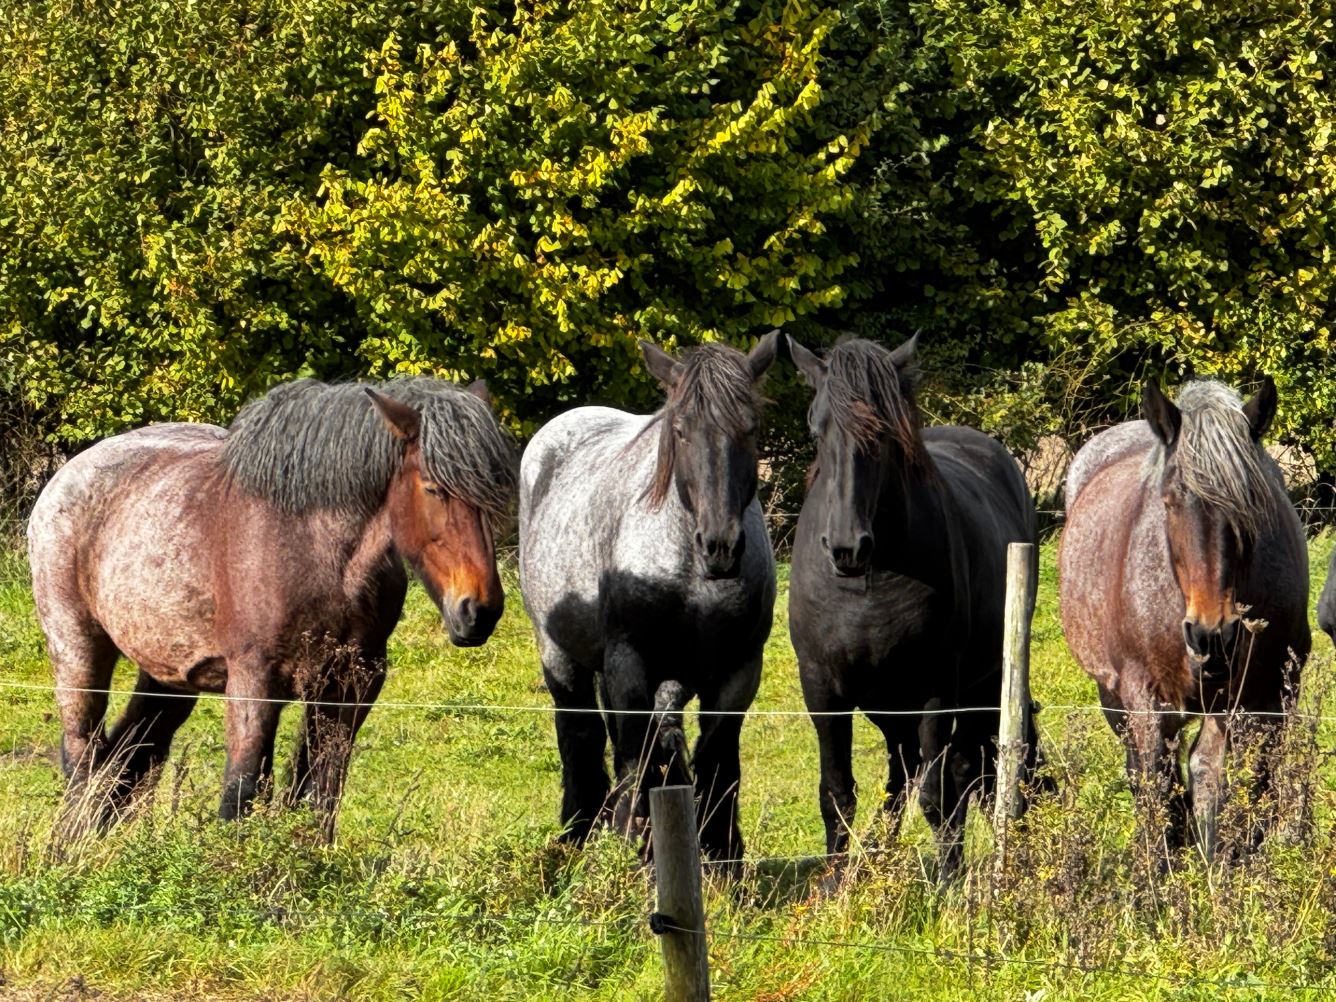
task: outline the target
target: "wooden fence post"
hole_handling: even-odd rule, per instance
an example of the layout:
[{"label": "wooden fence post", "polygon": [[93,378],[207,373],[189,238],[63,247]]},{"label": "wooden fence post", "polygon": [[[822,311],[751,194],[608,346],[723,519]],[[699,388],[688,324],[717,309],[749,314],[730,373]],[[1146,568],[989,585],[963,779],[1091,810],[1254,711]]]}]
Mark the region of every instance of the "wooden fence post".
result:
[{"label": "wooden fence post", "polygon": [[665,1002],[708,1002],[710,997],[707,943],[701,883],[701,865],[693,786],[676,785],[653,788],[649,793],[653,852],[657,892],[657,912],[651,918],[651,928],[659,935],[665,974]]},{"label": "wooden fence post", "polygon": [[1020,781],[1027,752],[1026,737],[1029,732],[1030,705],[1029,690],[1029,654],[1031,630],[1034,546],[1030,543],[1012,542],[1008,547],[1004,625],[1003,676],[998,741],[997,777],[994,827],[998,846],[994,865],[999,870],[1005,863],[1007,825],[1020,815],[1022,803]]}]

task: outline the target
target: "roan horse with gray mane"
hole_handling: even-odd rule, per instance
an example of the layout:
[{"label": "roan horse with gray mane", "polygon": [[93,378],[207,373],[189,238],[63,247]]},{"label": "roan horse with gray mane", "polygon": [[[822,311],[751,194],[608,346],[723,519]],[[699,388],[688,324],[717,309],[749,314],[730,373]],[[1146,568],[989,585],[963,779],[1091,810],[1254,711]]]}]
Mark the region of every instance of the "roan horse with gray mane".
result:
[{"label": "roan horse with gray mane", "polygon": [[[1146,383],[1142,404],[1144,419],[1121,424],[1094,437],[1076,456],[1068,473],[1066,522],[1059,555],[1060,595],[1065,633],[1074,656],[1097,683],[1108,720],[1126,743],[1128,770],[1134,786],[1170,808],[1167,823],[1145,828],[1144,835],[1164,853],[1184,842],[1189,799],[1202,852],[1215,853],[1224,760],[1228,746],[1247,729],[1267,731],[1278,723],[1277,716],[1248,719],[1247,711],[1280,714],[1287,683],[1294,683],[1309,652],[1307,552],[1299,520],[1285,493],[1280,471],[1260,445],[1278,403],[1270,378],[1246,405],[1232,389],[1215,381],[1188,382],[1173,405],[1153,381]],[[1176,749],[1177,737],[1192,716],[1201,716],[1201,728],[1189,755],[1190,788],[1184,798]],[[1269,763],[1263,754],[1256,774],[1258,794],[1270,785]]]},{"label": "roan horse with gray mane", "polygon": [[[33,510],[28,533],[34,593],[54,672],[63,727],[63,767],[75,791],[95,773],[110,779],[105,822],[113,820],[137,785],[156,770],[201,691],[226,693],[226,769],[220,812],[226,818],[246,812],[272,773],[275,733],[284,702],[307,697],[304,737],[294,759],[290,796],[311,799],[332,825],[350,745],[385,677],[387,640],[399,618],[407,584],[403,559],[411,564],[440,608],[455,644],[478,645],[488,637],[502,610],[503,594],[495,566],[492,520],[509,510],[516,480],[513,450],[491,414],[480,383],[469,392],[439,380],[416,377],[370,387],[301,381],[279,387],[242,410],[229,430],[202,424],[161,424],[109,438],[72,459],[48,484]],[[138,682],[122,716],[108,732],[104,723],[113,668],[121,654],[138,666]]]},{"label": "roan horse with gray mane", "polygon": [[[778,332],[771,332],[746,356],[731,348],[711,344],[690,350],[679,362],[648,343],[642,345],[646,366],[668,390],[667,404],[651,418],[600,407],[579,407],[543,426],[525,450],[521,465],[519,532],[521,592],[534,624],[546,682],[558,710],[555,722],[563,772],[562,820],[566,839],[583,840],[597,821],[608,820],[625,833],[645,829],[648,786],[687,780],[681,710],[694,694],[700,701],[700,735],[690,764],[695,774],[702,849],[715,858],[739,859],[743,844],[737,824],[741,715],[750,705],[759,686],[763,645],[770,630],[775,591],[773,554],[756,496],[758,396],[754,386],[774,359]],[[617,784],[611,792],[603,756],[611,735]],[[661,710],[652,727],[648,711]]]},{"label": "roan horse with gray mane", "polygon": [[[789,622],[804,694],[820,744],[820,801],[828,854],[845,852],[856,804],[851,758],[852,710],[862,709],[882,732],[887,746],[888,776],[884,806],[896,820],[910,781],[923,771],[919,801],[941,844],[941,879],[949,879],[959,867],[964,816],[971,793],[985,794],[992,785],[991,756],[999,722],[1006,554],[1009,543],[1035,541],[1035,516],[1028,489],[1016,462],[1001,444],[971,427],[923,428],[914,395],[915,338],[891,352],[869,340],[843,339],[821,359],[789,338],[790,354],[815,392],[808,418],[818,446],[797,528],[792,561]],[[1037,753],[1033,731],[1027,736],[1029,772]]]}]

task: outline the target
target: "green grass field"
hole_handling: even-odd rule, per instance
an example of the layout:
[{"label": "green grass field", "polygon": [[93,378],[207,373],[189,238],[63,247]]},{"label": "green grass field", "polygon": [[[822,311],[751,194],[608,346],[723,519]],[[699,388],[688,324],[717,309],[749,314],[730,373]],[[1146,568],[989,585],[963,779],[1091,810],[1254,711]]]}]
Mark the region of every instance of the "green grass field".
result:
[{"label": "green grass field", "polygon": [[[204,700],[182,731],[151,805],[103,838],[57,839],[62,797],[54,698],[49,691],[0,688],[0,994],[16,998],[178,999],[653,999],[663,992],[658,946],[644,921],[654,899],[649,875],[623,840],[604,835],[580,852],[555,844],[560,770],[549,713],[379,706],[357,743],[335,845],[323,844],[310,814],[266,809],[235,825],[213,820],[222,767],[222,704]],[[912,813],[898,838],[861,857],[839,892],[816,894],[823,837],[816,799],[817,753],[812,725],[801,715],[750,719],[743,731],[743,820],[749,855],[760,859],[737,884],[713,878],[706,890],[712,976],[718,999],[1109,999],[1326,998],[1336,991],[1336,840],[1331,839],[1334,729],[1296,726],[1286,736],[1287,773],[1280,800],[1288,813],[1310,811],[1311,825],[1291,816],[1247,863],[1205,864],[1190,854],[1155,879],[1136,838],[1120,748],[1101,715],[1090,711],[1097,694],[1066,652],[1057,615],[1054,544],[1044,546],[1032,666],[1042,740],[1059,792],[1040,801],[1016,837],[1007,871],[993,881],[991,830],[977,815],[968,832],[969,874],[944,892],[932,886],[934,852],[924,820]],[[492,641],[477,650],[450,649],[435,611],[416,586],[393,642],[391,675],[381,701],[548,708],[532,638],[510,573],[508,610]],[[0,681],[41,686],[52,683],[20,558],[0,558]],[[799,710],[802,704],[786,620],[786,569],[781,570],[781,593],[756,709]],[[861,796],[858,828],[869,845],[886,764],[878,732],[861,720],[854,733]],[[1318,636],[1301,703],[1331,708],[1331,644]],[[1322,536],[1311,546],[1315,597],[1333,540]],[[288,711],[281,747],[291,747],[296,713]],[[131,686],[132,669],[120,666],[116,688]]]}]

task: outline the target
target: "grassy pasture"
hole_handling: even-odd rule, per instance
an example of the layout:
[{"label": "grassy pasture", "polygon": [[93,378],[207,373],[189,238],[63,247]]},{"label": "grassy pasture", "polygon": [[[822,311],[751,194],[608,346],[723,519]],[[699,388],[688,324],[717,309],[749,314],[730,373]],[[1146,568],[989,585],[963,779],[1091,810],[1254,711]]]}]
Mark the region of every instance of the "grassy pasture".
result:
[{"label": "grassy pasture", "polygon": [[[391,646],[392,668],[382,703],[535,707],[536,712],[384,705],[374,710],[358,741],[335,845],[322,844],[309,814],[267,809],[236,825],[213,820],[222,769],[222,705],[203,700],[181,733],[155,796],[138,817],[103,838],[60,839],[59,729],[51,692],[0,687],[0,997],[119,999],[653,999],[662,991],[658,947],[645,925],[653,891],[631,848],[608,836],[577,852],[555,844],[559,767],[546,694],[511,572],[509,608],[493,639],[479,650],[451,650],[425,594],[416,586]],[[912,813],[899,836],[859,858],[853,877],[832,896],[813,894],[824,839],[816,804],[817,756],[813,729],[803,716],[755,717],[743,729],[743,824],[753,865],[739,883],[711,882],[707,892],[715,997],[726,1000],[853,999],[1319,999],[1336,991],[1336,841],[1331,838],[1333,727],[1287,733],[1286,809],[1310,808],[1313,825],[1285,824],[1247,864],[1208,867],[1188,853],[1170,873],[1151,879],[1136,838],[1120,749],[1101,715],[1089,710],[1097,694],[1067,654],[1057,614],[1054,544],[1044,548],[1032,667],[1042,740],[1059,793],[1040,801],[1015,840],[1011,867],[994,883],[991,833],[977,816],[968,831],[969,876],[943,893],[930,884],[934,853],[924,821]],[[0,681],[41,686],[51,682],[21,558],[0,556]],[[757,709],[802,709],[786,621],[787,568],[781,568],[781,593]],[[864,848],[877,844],[879,795],[886,766],[878,732],[859,720],[854,745]],[[1301,704],[1333,711],[1330,643],[1318,636]],[[1320,536],[1312,545],[1313,597],[1317,596],[1333,539]],[[297,714],[288,711],[280,747],[291,747]],[[133,670],[122,665],[116,688],[129,689]]]}]

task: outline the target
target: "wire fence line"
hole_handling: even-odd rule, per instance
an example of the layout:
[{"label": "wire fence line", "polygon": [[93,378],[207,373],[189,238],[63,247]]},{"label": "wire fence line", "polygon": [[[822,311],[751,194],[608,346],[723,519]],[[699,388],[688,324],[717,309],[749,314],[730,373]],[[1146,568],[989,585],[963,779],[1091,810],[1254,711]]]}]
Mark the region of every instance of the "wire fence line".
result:
[{"label": "wire fence line", "polygon": [[[379,700],[365,702],[304,699],[298,696],[287,698],[207,692],[176,692],[156,690],[150,693],[140,693],[132,689],[105,689],[0,680],[0,689],[51,693],[68,692],[123,697],[146,695],[153,699],[171,698],[223,702],[282,704],[298,704],[338,709],[370,708],[438,711],[444,714],[471,715],[526,713],[553,715],[557,713],[657,717],[676,711],[648,708],[558,707],[552,704],[506,704]],[[719,710],[686,708],[682,712],[701,717],[805,718],[820,717],[902,717],[947,716],[970,713],[999,713],[1001,708],[997,705],[890,710],[855,709],[820,711],[801,709],[771,709]],[[1036,716],[1048,712],[1094,712],[1125,716],[1191,716],[1204,718],[1231,719],[1243,717],[1336,722],[1336,715],[1314,714],[1301,711],[1266,711],[1232,710],[1205,712],[1165,709],[1111,709],[1098,704],[1059,703],[1036,705]]]}]

